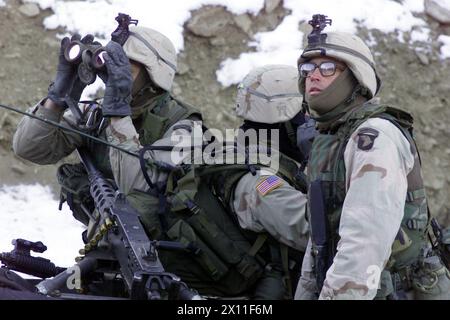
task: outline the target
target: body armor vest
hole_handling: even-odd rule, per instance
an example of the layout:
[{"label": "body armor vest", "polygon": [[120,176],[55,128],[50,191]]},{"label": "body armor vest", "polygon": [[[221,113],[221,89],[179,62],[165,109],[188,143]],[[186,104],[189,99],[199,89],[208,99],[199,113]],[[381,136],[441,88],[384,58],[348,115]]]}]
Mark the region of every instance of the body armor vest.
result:
[{"label": "body armor vest", "polygon": [[[140,213],[143,224],[153,239],[177,241],[191,248],[191,252],[175,252],[168,250],[159,250],[161,260],[168,270],[182,277],[186,283],[205,295],[231,296],[249,294],[255,299],[282,299],[289,293],[288,286],[283,286],[287,270],[289,266],[289,260],[298,262],[295,267],[299,267],[302,254],[295,250],[290,250],[264,233],[259,234],[241,229],[232,208],[231,203],[237,183],[245,174],[254,173],[264,166],[257,164],[250,165],[239,162],[243,164],[192,165],[182,173],[169,174],[164,196],[168,205],[162,217],[158,206],[160,199],[154,195],[135,190],[128,196],[129,201]],[[299,165],[291,159],[281,154],[278,174],[294,187],[300,187],[305,184],[298,181]],[[244,156],[236,153],[236,157]],[[161,222],[161,217],[166,221]]]},{"label": "body armor vest", "polygon": [[319,134],[314,141],[308,167],[308,176],[310,185],[308,215],[311,226],[311,235],[315,270],[319,290],[321,290],[326,272],[331,265],[336,252],[339,237],[338,233],[343,204],[346,196],[346,170],[344,162],[344,151],[351,135],[358,127],[368,119],[377,117],[388,120],[398,128],[410,143],[410,148],[415,160],[413,168],[407,177],[408,186],[403,218],[400,229],[392,247],[392,253],[384,272],[399,272],[418,261],[422,249],[426,244],[426,238],[429,216],[424,187],[420,169],[420,159],[412,133],[412,117],[406,112],[386,106],[380,106],[367,103],[361,107],[351,112],[342,120],[342,124],[331,132]]},{"label": "body armor vest", "polygon": [[[137,128],[141,145],[146,145],[151,144],[162,137],[169,127],[181,120],[186,119],[191,116],[196,116],[197,119],[202,120],[201,114],[191,106],[176,99],[167,93],[162,95],[156,100],[151,100],[147,106],[142,106],[146,110],[142,116],[142,119]],[[86,138],[86,143],[90,152],[93,156],[96,167],[109,179],[113,179],[112,171],[109,159],[109,147]],[[106,139],[106,133],[104,129],[99,136],[103,139]]]}]

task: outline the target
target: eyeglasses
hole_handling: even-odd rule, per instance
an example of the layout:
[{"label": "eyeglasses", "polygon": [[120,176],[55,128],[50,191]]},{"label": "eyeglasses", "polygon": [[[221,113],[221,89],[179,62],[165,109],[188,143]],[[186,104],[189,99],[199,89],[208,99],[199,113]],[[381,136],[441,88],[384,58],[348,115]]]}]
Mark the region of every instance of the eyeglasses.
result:
[{"label": "eyeglasses", "polygon": [[314,72],[316,68],[319,68],[319,70],[322,76],[325,77],[333,76],[335,73],[337,68],[338,69],[342,71],[345,70],[345,67],[339,64],[332,61],[325,61],[323,62],[322,62],[318,65],[314,63],[310,62],[303,63],[298,66],[300,77],[301,77],[305,78],[309,76]]}]

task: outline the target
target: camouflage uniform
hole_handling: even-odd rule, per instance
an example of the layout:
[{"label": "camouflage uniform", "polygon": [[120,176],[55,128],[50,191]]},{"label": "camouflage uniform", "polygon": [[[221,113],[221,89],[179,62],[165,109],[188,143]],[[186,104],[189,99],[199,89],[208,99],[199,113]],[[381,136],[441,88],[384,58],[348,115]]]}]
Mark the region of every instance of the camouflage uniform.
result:
[{"label": "camouflage uniform", "polygon": [[[279,175],[280,185],[266,193],[260,190],[263,183],[277,176],[277,172],[269,168],[259,170],[256,174],[248,173],[237,182],[234,193],[233,207],[242,228],[258,232],[265,230],[281,242],[303,252],[306,246],[308,230],[308,225],[305,218],[306,197],[303,193],[296,189],[295,185],[286,181]],[[245,121],[253,123],[259,123],[262,128],[278,128],[284,131],[294,130],[298,124],[293,123],[299,115],[303,116],[301,109],[302,100],[296,85],[298,79],[296,70],[292,67],[281,65],[269,65],[262,67],[256,68],[249,73],[239,85],[236,100],[236,114]],[[271,149],[277,149],[285,155],[287,154],[298,163],[302,162],[297,153],[289,154],[286,145],[291,144],[295,146],[297,136],[283,145],[271,145]]]},{"label": "camouflage uniform", "polygon": [[[251,239],[249,247],[257,247],[258,235],[269,234],[278,242],[269,241],[277,253],[281,245],[303,252],[306,246],[308,230],[305,214],[306,197],[297,187],[294,176],[298,171],[301,164],[282,154],[279,171],[254,163],[259,170],[251,171],[248,167],[230,164],[220,165],[202,165],[199,170],[219,170],[205,178],[199,178],[199,185],[206,184],[226,211],[233,212],[240,227],[251,232],[246,235]],[[296,125],[289,122],[300,113],[301,99],[297,87],[297,72],[295,68],[284,66],[267,66],[252,71],[243,81],[239,88],[236,105],[238,115],[247,120],[262,123],[274,122],[276,125],[289,123],[289,127]],[[152,196],[147,193],[148,187],[138,164],[126,168],[112,159],[111,164],[123,177],[118,179],[121,190],[127,192],[132,203],[141,213],[147,226],[155,238],[162,236],[160,222],[150,214],[149,208]],[[242,288],[232,288],[230,281],[223,283],[228,277],[226,273],[215,281],[199,274],[193,261],[186,262],[184,268],[176,267],[168,253],[162,253],[161,257],[166,266],[177,268],[172,271],[181,276],[191,285],[204,294],[226,295],[240,293]],[[132,151],[139,150],[138,135],[131,122],[124,119],[109,127],[110,141]],[[258,282],[257,288],[251,297],[261,299],[278,299],[284,297],[278,293],[279,283],[271,293],[269,289],[275,287],[263,281]],[[172,239],[186,241],[187,235],[180,234],[179,221],[169,222],[166,233]],[[208,192],[197,185],[188,190],[196,193],[195,203],[201,202],[202,194]],[[215,204],[210,203],[203,207],[199,204],[213,222]],[[160,153],[163,157],[151,156],[155,160],[160,160],[174,164],[169,154]],[[167,176],[153,176],[155,181],[163,183]],[[297,253],[291,261],[297,260],[297,271],[301,260]],[[119,160],[129,156],[117,152],[120,156],[113,158]],[[172,211],[176,211],[176,201],[171,199]],[[285,268],[284,272],[288,272],[289,266],[281,266],[283,262],[277,261],[281,268]],[[166,190],[168,198],[176,192]],[[264,279],[277,279],[273,274]],[[123,180],[130,181],[124,186],[120,185]],[[276,98],[268,101],[265,96]],[[272,258],[265,256],[266,263]],[[272,145],[275,151],[279,145]],[[181,219],[188,220],[188,214]],[[205,245],[214,246],[207,241]],[[291,144],[296,148],[296,141]],[[197,278],[192,276],[197,273]],[[231,278],[236,282],[236,277]]]},{"label": "camouflage uniform", "polygon": [[[370,51],[359,38],[348,34],[329,32],[323,42],[309,44],[299,59],[300,65],[316,57],[330,57],[345,63],[355,80],[351,95],[340,104],[330,104],[328,112],[319,114],[309,105],[321,131],[313,143],[308,168],[309,187],[308,194],[309,219],[311,228],[311,236],[302,266],[302,275],[297,288],[296,299],[400,299],[404,298],[423,299],[448,299],[450,292],[449,272],[431,249],[427,237],[429,218],[418,153],[412,134],[412,117],[405,112],[386,106],[379,105],[372,99],[380,88]],[[305,77],[299,83],[301,92],[305,90]],[[342,73],[329,87],[344,79]],[[326,88],[318,96],[332,93]]]},{"label": "camouflage uniform", "polygon": [[[300,250],[304,250],[306,246],[307,224],[305,220],[304,210],[307,197],[281,178],[277,187],[264,194],[258,191],[258,185],[271,176],[276,175],[276,171],[266,168],[254,174],[250,172],[244,175],[236,184],[231,207],[236,213],[240,224],[242,228],[258,232],[265,230],[287,245]],[[237,101],[238,109],[237,113],[245,119],[262,120],[249,116],[241,102],[244,99],[250,99],[252,116],[259,112],[259,117],[272,121],[278,117],[279,122],[288,121],[299,112],[301,105],[301,100],[296,88],[297,77],[295,69],[282,66],[278,68],[272,66],[256,69],[246,77],[238,94]],[[111,148],[111,162],[115,172],[119,172],[116,180],[120,183],[125,183],[120,189],[126,193],[131,189],[146,190],[148,186],[140,171],[139,165],[125,167],[123,159],[132,157]],[[119,123],[112,125],[108,131],[108,139],[112,142],[131,151],[140,149],[139,136],[133,126],[132,122],[124,118]],[[252,85],[257,90],[253,82],[256,78],[255,74],[259,79],[261,86],[260,91],[266,94],[279,95],[278,100],[272,105],[260,97],[246,92],[247,88]],[[159,152],[160,156],[155,154],[152,158],[174,164],[170,156],[170,152]],[[170,135],[171,131],[154,145],[170,145]],[[276,104],[285,106],[281,117]],[[173,131],[176,136],[183,133],[182,125],[179,129]],[[277,83],[277,87],[270,89],[271,82]],[[180,141],[174,136],[173,141]],[[260,110],[266,108],[265,113]],[[163,180],[155,178],[158,182]],[[181,164],[183,159],[179,159]]]},{"label": "camouflage uniform", "polygon": [[[142,64],[148,72],[147,79],[133,94],[132,109],[132,116],[122,118],[107,129],[100,132],[99,137],[120,144],[124,142],[124,136],[133,140],[138,137],[133,122],[135,122],[140,134],[138,145],[151,144],[161,139],[158,144],[170,145],[173,143],[169,137],[175,131],[175,135],[183,135],[190,138],[195,125],[201,126],[201,114],[190,106],[175,99],[167,92],[171,88],[176,70],[176,53],[173,45],[168,38],[156,31],[148,28],[138,27],[130,27],[131,34],[123,47],[129,58]],[[130,184],[134,182],[136,173],[121,168],[135,168],[137,159],[123,156],[120,152],[116,152],[103,145],[91,141],[75,133],[64,131],[49,124],[27,117],[23,117],[19,124],[13,140],[13,150],[19,156],[38,164],[50,164],[55,163],[72,153],[76,148],[87,147],[93,154],[96,166],[109,178],[115,177],[125,194],[130,188]],[[29,110],[34,114],[43,118],[55,121],[66,127],[73,127],[75,122],[73,115],[70,111],[58,110],[50,110],[43,107],[45,99]],[[158,87],[161,93],[155,96],[153,88]],[[138,150],[134,146],[127,149],[134,151]],[[151,155],[158,158],[157,151]],[[82,112],[85,106],[79,105]],[[156,168],[154,174],[158,175]],[[182,129],[173,130],[177,127]]]}]

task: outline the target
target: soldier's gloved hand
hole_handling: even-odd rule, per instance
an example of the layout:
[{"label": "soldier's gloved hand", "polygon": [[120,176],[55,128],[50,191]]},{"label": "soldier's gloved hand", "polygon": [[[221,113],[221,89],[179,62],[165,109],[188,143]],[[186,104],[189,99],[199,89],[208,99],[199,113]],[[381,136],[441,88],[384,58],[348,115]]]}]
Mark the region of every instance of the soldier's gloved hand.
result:
[{"label": "soldier's gloved hand", "polygon": [[50,85],[47,97],[59,106],[63,108],[67,108],[65,101],[66,96],[69,95],[74,100],[78,101],[85,86],[80,85],[74,86],[74,84],[78,78],[77,73],[77,65],[69,62],[65,59],[64,54],[67,47],[71,42],[76,40],[88,44],[93,42],[94,37],[91,35],[86,35],[82,40],[80,35],[76,34],[70,38],[66,37],[62,39],[58,59],[58,64],[57,71],[54,82]]},{"label": "soldier's gloved hand", "polygon": [[106,47],[106,54],[104,54],[105,63],[108,77],[106,83],[105,94],[102,108],[103,116],[110,117],[116,116],[121,117],[131,115],[131,110],[130,106],[132,85],[133,82],[131,72],[131,66],[129,60],[120,44],[110,41]]}]

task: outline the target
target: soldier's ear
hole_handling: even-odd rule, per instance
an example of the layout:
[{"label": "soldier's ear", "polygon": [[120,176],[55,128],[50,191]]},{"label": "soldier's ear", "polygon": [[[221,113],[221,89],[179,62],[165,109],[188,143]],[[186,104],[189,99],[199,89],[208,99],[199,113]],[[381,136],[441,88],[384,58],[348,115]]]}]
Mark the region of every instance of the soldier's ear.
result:
[{"label": "soldier's ear", "polygon": [[133,81],[135,81],[141,72],[146,72],[145,68],[142,64],[137,62],[133,60],[130,60],[131,70],[132,77]]}]

